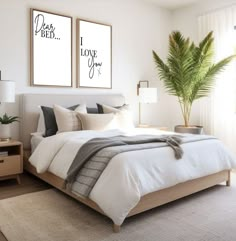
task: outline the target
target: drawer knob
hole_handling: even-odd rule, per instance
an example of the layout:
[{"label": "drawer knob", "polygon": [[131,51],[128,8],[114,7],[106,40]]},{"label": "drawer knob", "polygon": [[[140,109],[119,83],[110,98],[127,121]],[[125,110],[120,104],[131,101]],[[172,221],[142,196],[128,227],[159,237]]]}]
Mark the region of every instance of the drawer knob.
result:
[{"label": "drawer knob", "polygon": [[4,160],[0,160],[0,163],[4,163]]}]

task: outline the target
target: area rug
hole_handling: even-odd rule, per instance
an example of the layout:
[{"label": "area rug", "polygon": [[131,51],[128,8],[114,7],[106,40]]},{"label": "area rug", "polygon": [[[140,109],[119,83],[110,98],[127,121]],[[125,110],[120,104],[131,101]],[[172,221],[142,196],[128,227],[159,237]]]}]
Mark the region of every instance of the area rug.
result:
[{"label": "area rug", "polygon": [[232,241],[236,240],[236,186],[228,187],[221,185],[214,187],[182,199],[127,219],[121,228],[121,232],[117,234],[112,232],[112,222],[107,218],[54,189],[24,195],[0,201],[0,229],[9,241]]}]

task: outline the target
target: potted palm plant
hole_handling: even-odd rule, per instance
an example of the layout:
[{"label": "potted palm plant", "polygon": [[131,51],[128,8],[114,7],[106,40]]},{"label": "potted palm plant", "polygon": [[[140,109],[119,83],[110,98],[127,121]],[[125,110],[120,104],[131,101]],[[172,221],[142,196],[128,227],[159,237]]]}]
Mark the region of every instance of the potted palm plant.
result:
[{"label": "potted palm plant", "polygon": [[214,64],[214,49],[213,42],[214,44],[213,32],[211,32],[200,42],[198,46],[191,42],[189,38],[184,38],[180,32],[174,30],[169,37],[169,52],[166,63],[164,63],[154,50],[153,52],[153,56],[158,72],[160,78],[164,83],[165,88],[169,94],[176,96],[180,105],[181,110],[184,121],[184,125],[175,126],[175,131],[178,132],[201,134],[202,130],[202,126],[190,126],[189,122],[192,106],[195,100],[208,96],[214,84],[214,79],[235,56],[229,56]]},{"label": "potted palm plant", "polygon": [[19,117],[15,116],[9,116],[5,113],[2,118],[1,116],[0,119],[0,139],[2,140],[6,140],[11,139],[11,128],[10,124],[14,122],[18,122]]}]

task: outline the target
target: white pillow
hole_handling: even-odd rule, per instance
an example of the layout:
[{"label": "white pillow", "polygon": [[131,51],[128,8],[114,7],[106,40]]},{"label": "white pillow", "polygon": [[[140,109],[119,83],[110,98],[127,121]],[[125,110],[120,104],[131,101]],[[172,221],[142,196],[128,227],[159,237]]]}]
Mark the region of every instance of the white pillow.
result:
[{"label": "white pillow", "polygon": [[120,129],[130,129],[135,128],[134,121],[133,123],[133,118],[132,114],[128,105],[123,105],[123,106],[119,108],[115,108],[110,106],[105,105],[101,105],[103,109],[103,113],[115,113],[116,115],[117,121]]},{"label": "white pillow", "polygon": [[82,130],[81,122],[80,121],[77,117],[77,114],[81,112],[82,113],[87,113],[86,105],[82,104],[84,105],[79,105],[74,111],[70,110],[58,105],[54,105],[54,107],[53,107],[55,115],[58,128],[58,132],[57,133],[63,132],[67,132],[72,131]]},{"label": "white pillow", "polygon": [[117,120],[114,113],[104,114],[88,114],[78,113],[77,115],[78,117],[81,121],[83,130],[95,130],[100,131],[113,129],[117,129],[118,127]]}]

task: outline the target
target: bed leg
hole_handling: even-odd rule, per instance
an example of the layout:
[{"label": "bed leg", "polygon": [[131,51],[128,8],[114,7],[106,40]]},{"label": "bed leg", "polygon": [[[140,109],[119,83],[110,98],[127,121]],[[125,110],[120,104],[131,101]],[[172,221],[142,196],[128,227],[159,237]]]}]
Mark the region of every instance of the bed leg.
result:
[{"label": "bed leg", "polygon": [[118,233],[120,232],[120,225],[113,224],[113,232]]},{"label": "bed leg", "polygon": [[226,182],[226,186],[231,186],[231,171],[228,171],[228,180]]}]

